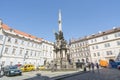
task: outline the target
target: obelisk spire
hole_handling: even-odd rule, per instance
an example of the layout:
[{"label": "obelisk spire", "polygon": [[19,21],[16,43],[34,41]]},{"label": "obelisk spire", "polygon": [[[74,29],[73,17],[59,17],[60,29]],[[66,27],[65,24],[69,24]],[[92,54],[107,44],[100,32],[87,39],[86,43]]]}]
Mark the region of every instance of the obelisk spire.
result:
[{"label": "obelisk spire", "polygon": [[58,21],[59,31],[62,31],[62,19],[61,14],[61,10],[59,10],[59,17]]},{"label": "obelisk spire", "polygon": [[2,26],[2,20],[0,18],[0,29]]}]

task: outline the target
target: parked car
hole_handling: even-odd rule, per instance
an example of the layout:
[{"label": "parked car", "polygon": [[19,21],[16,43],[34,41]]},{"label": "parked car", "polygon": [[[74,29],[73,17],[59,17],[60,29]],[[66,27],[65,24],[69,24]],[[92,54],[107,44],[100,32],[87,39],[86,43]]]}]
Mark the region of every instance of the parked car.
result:
[{"label": "parked car", "polygon": [[21,67],[20,69],[24,72],[30,71],[34,71],[35,70],[35,66],[31,64],[26,64],[22,66]]},{"label": "parked car", "polygon": [[19,67],[13,66],[7,66],[5,67],[4,68],[4,75],[8,76],[17,75],[22,75],[22,71],[19,69],[17,68]]},{"label": "parked car", "polygon": [[15,66],[20,67],[23,65],[21,64],[15,64]]},{"label": "parked car", "polygon": [[38,69],[40,70],[44,70],[45,68],[45,66],[43,65],[41,66],[39,66]]},{"label": "parked car", "polygon": [[116,61],[117,69],[119,69],[120,71],[120,61]]}]

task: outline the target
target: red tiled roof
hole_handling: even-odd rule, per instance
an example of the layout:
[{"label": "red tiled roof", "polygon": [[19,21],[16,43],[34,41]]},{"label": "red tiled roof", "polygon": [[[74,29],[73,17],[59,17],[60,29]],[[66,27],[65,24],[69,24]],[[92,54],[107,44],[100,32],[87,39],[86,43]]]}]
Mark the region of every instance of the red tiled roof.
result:
[{"label": "red tiled roof", "polygon": [[10,30],[11,28],[4,24],[2,24],[2,28],[6,30]]},{"label": "red tiled roof", "polygon": [[18,30],[14,30],[15,33],[28,37],[30,36],[26,33],[22,32]]},{"label": "red tiled roof", "polygon": [[13,29],[6,25],[7,24],[2,24],[2,28],[5,30],[10,30],[11,29],[17,34],[23,35],[24,37],[28,37],[34,39],[38,39],[36,40],[42,41],[42,38],[38,38],[32,35],[28,34],[24,32],[22,32],[18,30]]}]

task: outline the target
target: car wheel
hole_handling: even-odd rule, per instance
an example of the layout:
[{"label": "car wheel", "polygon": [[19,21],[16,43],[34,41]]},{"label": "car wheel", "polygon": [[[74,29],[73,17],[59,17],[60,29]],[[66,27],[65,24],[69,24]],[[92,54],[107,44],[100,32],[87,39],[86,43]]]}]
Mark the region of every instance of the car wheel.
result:
[{"label": "car wheel", "polygon": [[117,68],[120,70],[120,67]]},{"label": "car wheel", "polygon": [[4,75],[7,76],[7,74],[8,73],[4,72]]},{"label": "car wheel", "polygon": [[22,73],[18,74],[21,76],[22,76]]},{"label": "car wheel", "polygon": [[10,75],[9,71],[6,75],[6,76],[10,76]]}]

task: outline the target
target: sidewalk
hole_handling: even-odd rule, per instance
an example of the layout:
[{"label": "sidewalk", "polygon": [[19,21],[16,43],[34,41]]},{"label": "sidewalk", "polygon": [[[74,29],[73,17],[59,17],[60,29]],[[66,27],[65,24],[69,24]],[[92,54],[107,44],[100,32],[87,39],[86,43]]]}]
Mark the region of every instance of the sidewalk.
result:
[{"label": "sidewalk", "polygon": [[51,78],[53,77],[65,75],[73,74],[81,72],[83,70],[77,70],[75,71],[57,71],[53,72],[49,71],[38,71],[35,73],[41,74],[43,76],[47,76]]},{"label": "sidewalk", "polygon": [[89,72],[90,71],[84,71],[86,72],[82,71],[77,72],[68,74],[67,74],[56,76],[51,78],[50,80],[61,80],[65,78],[74,76],[78,75]]},{"label": "sidewalk", "polygon": [[[81,70],[78,70],[74,71],[57,71],[53,72],[49,71],[33,71],[32,74],[36,75],[37,76],[34,76],[30,78],[24,79],[25,80],[57,80],[67,77],[76,75],[82,73],[82,71]],[[31,74],[31,73],[27,72],[29,73],[27,74]]]}]

